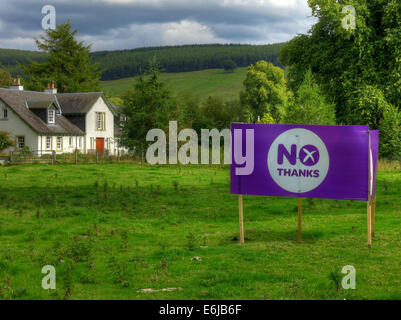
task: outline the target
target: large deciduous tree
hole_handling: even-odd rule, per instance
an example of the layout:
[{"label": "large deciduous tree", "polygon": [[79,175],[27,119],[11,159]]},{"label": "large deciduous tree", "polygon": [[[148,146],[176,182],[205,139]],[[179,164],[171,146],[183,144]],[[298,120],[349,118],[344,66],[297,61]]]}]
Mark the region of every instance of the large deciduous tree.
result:
[{"label": "large deciduous tree", "polygon": [[283,70],[266,61],[258,61],[255,65],[251,65],[248,69],[247,75],[244,83],[245,91],[241,92],[240,98],[243,106],[249,109],[251,113],[251,122],[256,122],[258,118],[263,118],[264,114],[269,114],[274,120],[277,123],[281,122],[284,116],[286,107],[288,102],[288,93],[286,89],[286,83]]},{"label": "large deciduous tree", "polygon": [[[337,120],[338,124],[367,124],[373,129],[381,129],[384,114],[389,108],[396,113],[400,110],[401,80],[401,2],[397,0],[355,0],[343,1],[307,0],[317,22],[306,35],[299,35],[291,41],[282,49],[280,60],[288,69],[288,84],[291,89],[296,91],[302,83],[305,72],[310,69],[325,94],[335,102]],[[342,9],[347,5],[351,5],[356,9],[355,28],[344,27],[343,22],[347,20],[350,12]],[[397,115],[391,117],[387,116],[387,123],[391,119],[398,119]],[[385,140],[383,134],[389,130],[383,130],[381,137]]]},{"label": "large deciduous tree", "polygon": [[33,62],[23,68],[28,77],[26,85],[30,90],[43,90],[47,83],[53,80],[55,81],[59,92],[88,92],[100,90],[100,80],[101,73],[98,69],[98,64],[92,64],[89,54],[91,46],[86,46],[81,42],[76,41],[77,30],[71,31],[72,26],[69,20],[65,23],[57,26],[55,30],[50,29],[46,30],[45,36],[41,36],[41,40],[35,40],[39,50],[43,51],[48,53],[48,58],[44,63]]}]

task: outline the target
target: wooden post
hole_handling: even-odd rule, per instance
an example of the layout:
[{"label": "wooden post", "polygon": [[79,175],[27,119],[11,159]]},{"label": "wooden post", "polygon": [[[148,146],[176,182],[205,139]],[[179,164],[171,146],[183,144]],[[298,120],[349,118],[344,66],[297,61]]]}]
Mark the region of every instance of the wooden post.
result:
[{"label": "wooden post", "polygon": [[300,198],[298,198],[298,243],[302,243],[302,199]]},{"label": "wooden post", "polygon": [[240,234],[240,243],[241,245],[245,243],[244,232],[243,214],[243,195],[239,195],[239,216]]},{"label": "wooden post", "polygon": [[98,164],[99,158],[99,154],[97,150],[96,152],[96,164]]},{"label": "wooden post", "polygon": [[372,166],[370,152],[371,154],[371,139],[370,132],[368,132],[369,136],[369,164],[368,168],[369,172],[368,177],[369,177],[368,184],[368,192],[367,213],[367,218],[368,244],[368,248],[372,248],[372,210],[371,183],[372,176],[371,175],[371,170]]},{"label": "wooden post", "polygon": [[371,215],[372,215],[372,236],[374,239],[375,235],[375,219],[376,203],[376,197],[375,195],[372,201]]},{"label": "wooden post", "polygon": [[78,150],[75,150],[75,163],[77,166],[78,162]]},{"label": "wooden post", "polygon": [[12,165],[13,162],[13,151],[10,151],[9,154],[9,160]]}]

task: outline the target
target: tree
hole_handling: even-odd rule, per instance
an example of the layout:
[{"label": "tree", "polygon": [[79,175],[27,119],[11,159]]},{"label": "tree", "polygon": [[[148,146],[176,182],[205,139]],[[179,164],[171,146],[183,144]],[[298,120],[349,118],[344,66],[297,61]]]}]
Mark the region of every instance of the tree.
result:
[{"label": "tree", "polygon": [[227,110],[225,104],[221,98],[215,97],[209,97],[206,102],[202,107],[203,115],[204,119],[206,120],[207,128],[215,128],[221,130],[229,127],[231,120],[231,116]]},{"label": "tree", "polygon": [[0,131],[0,152],[4,151],[4,150],[14,146],[14,144],[10,138],[8,133]]},{"label": "tree", "polygon": [[222,64],[225,71],[228,72],[232,72],[238,67],[236,63],[232,60],[230,59],[226,59],[228,60],[224,60]]},{"label": "tree", "polygon": [[380,143],[379,154],[383,157],[394,160],[401,160],[401,113],[394,106],[389,106],[389,108],[385,110],[383,114],[383,118],[381,121],[379,129],[380,129]]},{"label": "tree", "polygon": [[23,68],[28,77],[26,85],[31,90],[42,90],[48,82],[55,81],[59,92],[83,92],[100,91],[100,84],[99,80],[101,75],[97,64],[92,64],[90,56],[90,46],[84,46],[83,42],[79,42],[75,39],[77,32],[76,30],[72,31],[70,20],[65,23],[57,26],[56,30],[47,29],[45,36],[41,36],[41,40],[36,40],[36,44],[40,50],[48,53],[48,59],[42,63],[35,61]]},{"label": "tree", "polygon": [[[355,6],[356,12],[355,28],[344,28],[342,23],[350,12],[343,13],[344,1],[308,0],[309,5],[312,9],[312,15],[319,20],[306,35],[299,35],[283,47],[279,60],[287,67],[289,87],[296,91],[302,83],[305,72],[310,69],[325,95],[334,101],[336,112],[337,122],[343,124],[368,124],[374,129],[379,127],[386,112],[387,116],[387,123],[386,128],[393,126],[396,121],[395,111],[399,112],[401,106],[399,99],[401,92],[401,59],[399,58],[401,50],[401,2],[396,0],[349,0],[346,4]],[[381,148],[384,141],[395,141],[391,130],[385,130],[380,134]],[[391,118],[388,109],[393,110]],[[393,148],[394,156],[398,152]]]},{"label": "tree", "polygon": [[289,124],[302,124],[335,125],[335,110],[334,105],[327,102],[320,88],[317,84],[313,77],[311,70],[308,70],[301,85],[298,90],[296,95],[289,105],[285,118],[285,122]]},{"label": "tree", "polygon": [[401,44],[399,40],[401,32],[401,2],[393,0],[388,1],[376,0],[357,0],[347,1],[347,4],[352,5],[356,8],[356,29],[342,27],[342,21],[348,15],[341,12],[345,5],[343,1],[309,0],[309,5],[312,9],[312,14],[319,20],[311,29],[308,34],[298,36],[285,45],[281,52],[280,61],[288,67],[288,81],[291,89],[296,90],[302,83],[305,72],[310,68],[326,95],[334,99],[338,121],[345,124],[350,123],[349,115],[346,109],[347,101],[357,89],[366,85],[375,87],[383,92],[385,101],[400,108],[399,98],[401,91],[401,60],[398,55],[401,50]]},{"label": "tree", "polygon": [[0,88],[7,88],[11,86],[12,84],[12,79],[10,73],[5,70],[1,69],[0,70]]},{"label": "tree", "polygon": [[125,107],[123,111],[127,118],[122,127],[122,132],[121,143],[128,148],[141,154],[146,151],[149,144],[146,140],[146,136],[149,130],[157,128],[168,132],[169,118],[174,109],[175,104],[164,84],[159,80],[159,67],[155,59],[152,59],[148,70],[149,76],[147,77],[140,76],[137,80],[135,86],[122,97],[124,102]]},{"label": "tree", "polygon": [[261,119],[265,113],[269,113],[273,118],[276,123],[280,123],[284,116],[288,101],[288,95],[283,70],[265,61],[258,61],[255,65],[251,65],[248,69],[247,75],[244,83],[245,91],[240,93],[241,102],[244,107],[249,107],[252,113],[252,122],[256,122],[259,116]]}]

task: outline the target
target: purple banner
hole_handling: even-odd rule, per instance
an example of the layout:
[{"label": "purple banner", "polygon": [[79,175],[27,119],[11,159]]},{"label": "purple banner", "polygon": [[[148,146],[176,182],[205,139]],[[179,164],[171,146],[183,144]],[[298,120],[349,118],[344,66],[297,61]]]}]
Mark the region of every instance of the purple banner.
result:
[{"label": "purple banner", "polygon": [[[231,179],[231,194],[240,194],[291,197],[314,198],[341,199],[368,201],[369,189],[369,126],[325,126],[303,125],[272,125],[250,124],[232,124],[232,152]],[[371,131],[372,155],[375,173],[377,166],[377,160],[378,132]]]},{"label": "purple banner", "polygon": [[377,130],[373,130],[375,131],[370,131],[371,139],[372,162],[373,164],[373,177],[372,194],[373,198],[376,194],[376,187],[377,171],[378,163],[379,143],[379,131]]}]

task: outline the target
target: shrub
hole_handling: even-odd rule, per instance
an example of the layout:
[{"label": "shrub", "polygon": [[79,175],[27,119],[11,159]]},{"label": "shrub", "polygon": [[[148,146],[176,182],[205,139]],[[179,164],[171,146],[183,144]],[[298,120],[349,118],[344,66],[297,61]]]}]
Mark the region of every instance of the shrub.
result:
[{"label": "shrub", "polygon": [[379,152],[382,157],[392,160],[401,160],[401,113],[395,107],[391,106],[383,113],[383,118],[380,124],[380,145]]},{"label": "shrub", "polygon": [[14,144],[10,138],[8,133],[6,132],[1,132],[0,130],[0,152],[4,151],[4,150],[14,146]]}]

